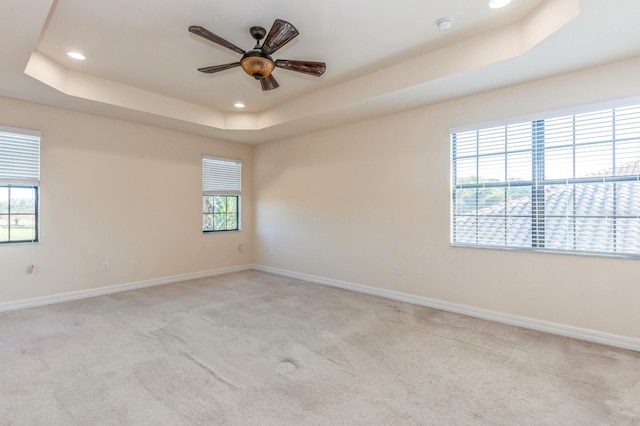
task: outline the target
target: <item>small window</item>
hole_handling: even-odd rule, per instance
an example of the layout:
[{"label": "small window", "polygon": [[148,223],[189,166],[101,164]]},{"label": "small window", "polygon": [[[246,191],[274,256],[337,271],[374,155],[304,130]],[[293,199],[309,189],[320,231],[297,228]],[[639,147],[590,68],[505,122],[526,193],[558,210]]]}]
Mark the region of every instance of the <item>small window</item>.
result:
[{"label": "small window", "polygon": [[236,231],[240,230],[241,171],[241,162],[234,160],[222,159],[204,156],[203,161],[203,219],[202,228],[203,232]]},{"label": "small window", "polygon": [[640,105],[542,119],[455,133],[451,134],[452,160],[452,199],[451,240],[453,245],[509,248],[640,257],[640,125]]},{"label": "small window", "polygon": [[40,160],[40,138],[39,133],[30,131],[13,129],[0,127],[0,244],[7,243],[33,242],[38,241],[38,215]]}]

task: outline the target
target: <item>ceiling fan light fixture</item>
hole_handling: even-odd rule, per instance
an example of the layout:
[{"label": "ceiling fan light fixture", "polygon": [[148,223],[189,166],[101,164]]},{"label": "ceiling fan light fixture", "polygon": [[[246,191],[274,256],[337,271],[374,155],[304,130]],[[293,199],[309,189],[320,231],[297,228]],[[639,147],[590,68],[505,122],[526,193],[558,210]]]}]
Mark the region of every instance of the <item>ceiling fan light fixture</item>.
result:
[{"label": "ceiling fan light fixture", "polygon": [[489,7],[495,9],[501,8],[506,6],[512,1],[510,0],[490,0],[489,3]]},{"label": "ceiling fan light fixture", "polygon": [[252,50],[244,55],[240,62],[240,64],[245,73],[258,80],[270,76],[275,67],[274,62],[269,57],[258,50]]}]

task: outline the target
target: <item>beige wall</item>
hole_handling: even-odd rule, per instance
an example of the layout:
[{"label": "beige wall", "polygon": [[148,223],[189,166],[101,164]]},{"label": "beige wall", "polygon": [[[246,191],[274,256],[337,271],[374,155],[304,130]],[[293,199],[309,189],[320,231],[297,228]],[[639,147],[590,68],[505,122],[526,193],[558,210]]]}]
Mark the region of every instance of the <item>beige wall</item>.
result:
[{"label": "beige wall", "polygon": [[[633,337],[640,338],[640,319],[637,302],[640,298],[640,262],[635,260],[515,252],[511,251],[453,248],[449,244],[449,128],[621,98],[640,95],[639,59],[473,96],[416,110],[258,146],[255,150],[256,263],[297,272],[373,286],[502,312]],[[416,268],[424,268],[425,276],[421,280],[416,277]],[[401,266],[403,273],[399,277],[393,274],[395,265]]]},{"label": "beige wall", "polygon": [[[252,223],[252,146],[232,143],[4,98],[0,98],[0,125],[41,130],[41,241],[33,245],[0,245],[0,302],[36,297],[71,291],[247,264],[251,263]],[[201,233],[202,177],[201,158],[205,154],[243,160],[243,231],[219,234]],[[26,275],[26,269],[31,262],[36,265],[36,274]],[[102,261],[110,262],[110,271],[102,272]],[[246,250],[239,252],[239,244],[244,244]]]},{"label": "beige wall", "polygon": [[[429,107],[253,147],[23,102],[0,97],[0,125],[42,131],[41,241],[34,245],[0,245],[0,302],[254,263],[581,327],[640,338],[637,302],[640,297],[639,262],[632,260],[456,248],[449,247],[449,128],[632,96],[640,96],[639,59],[461,99]],[[243,159],[243,232],[205,235],[200,231],[201,154]],[[111,271],[101,272],[102,261],[110,261]],[[415,278],[416,268],[425,269],[424,279]],[[36,273],[28,276],[26,267],[35,263]],[[396,264],[403,268],[400,277],[392,274]],[[245,244],[246,251],[238,252],[238,244]]]}]

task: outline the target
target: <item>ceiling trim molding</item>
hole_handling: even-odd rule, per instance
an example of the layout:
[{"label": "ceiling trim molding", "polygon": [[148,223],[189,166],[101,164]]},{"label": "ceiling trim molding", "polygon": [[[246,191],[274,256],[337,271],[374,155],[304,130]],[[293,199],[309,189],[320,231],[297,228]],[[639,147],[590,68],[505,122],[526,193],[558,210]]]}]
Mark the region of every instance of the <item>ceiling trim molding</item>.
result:
[{"label": "ceiling trim molding", "polygon": [[[437,81],[459,75],[520,56],[559,30],[580,13],[579,0],[554,0],[545,2],[519,22],[443,48],[436,49],[411,59],[300,98],[261,112],[224,112],[71,70],[56,62],[38,51],[33,51],[24,73],[66,95],[97,103],[178,121],[217,131],[248,133],[273,133],[274,129],[296,128],[305,123],[309,123],[322,117],[322,124],[317,123],[311,127],[329,127],[345,120],[344,111],[371,110],[370,106],[410,90],[420,90]],[[427,96],[422,101],[423,106],[434,101]],[[403,109],[399,103],[397,110]]]}]

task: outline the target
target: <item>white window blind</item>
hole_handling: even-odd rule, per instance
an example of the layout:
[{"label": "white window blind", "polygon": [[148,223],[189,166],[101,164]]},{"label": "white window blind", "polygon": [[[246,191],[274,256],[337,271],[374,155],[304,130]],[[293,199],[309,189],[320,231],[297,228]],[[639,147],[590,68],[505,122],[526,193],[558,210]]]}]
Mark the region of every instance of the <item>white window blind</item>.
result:
[{"label": "white window blind", "polygon": [[241,162],[236,160],[228,160],[204,156],[203,159],[203,195],[240,195],[241,191]]},{"label": "white window blind", "polygon": [[40,166],[40,135],[34,132],[21,131],[0,127],[0,184],[9,185],[13,184],[18,185],[31,185],[36,186],[39,184]]},{"label": "white window blind", "polygon": [[640,256],[640,105],[544,119],[451,134],[452,158],[452,245],[498,247]]}]

